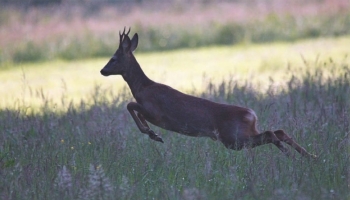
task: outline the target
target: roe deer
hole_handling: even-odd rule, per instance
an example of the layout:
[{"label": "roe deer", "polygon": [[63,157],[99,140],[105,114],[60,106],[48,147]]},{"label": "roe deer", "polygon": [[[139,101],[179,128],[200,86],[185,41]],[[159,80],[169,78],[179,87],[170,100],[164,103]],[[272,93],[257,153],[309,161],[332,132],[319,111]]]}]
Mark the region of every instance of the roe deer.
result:
[{"label": "roe deer", "polygon": [[218,140],[224,144],[228,149],[240,150],[245,147],[252,148],[265,144],[271,143],[278,147],[286,156],[291,156],[289,150],[283,146],[282,141],[291,146],[303,156],[314,158],[315,156],[309,153],[282,130],[270,131],[259,133],[256,126],[257,122],[257,117],[255,113],[252,109],[232,105],[220,104],[204,99],[184,94],[166,85],[154,82],[146,76],[133,55],[133,51],[137,48],[138,42],[138,35],[136,32],[130,41],[129,35],[130,30],[125,34],[125,27],[122,33],[119,32],[120,38],[120,42],[119,47],[113,56],[106,65],[100,72],[103,76],[116,75],[121,75],[128,85],[136,101],[128,103],[127,108],[136,124],[141,132],[149,135],[150,138],[156,141],[163,142],[162,138],[152,131],[146,121],[161,128],[194,137],[208,137],[214,140]]}]

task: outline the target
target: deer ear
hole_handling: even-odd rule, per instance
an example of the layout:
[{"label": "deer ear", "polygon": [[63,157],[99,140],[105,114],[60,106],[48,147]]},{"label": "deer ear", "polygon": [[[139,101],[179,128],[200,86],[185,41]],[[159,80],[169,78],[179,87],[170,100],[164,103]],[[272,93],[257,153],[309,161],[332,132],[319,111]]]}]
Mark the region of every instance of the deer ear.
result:
[{"label": "deer ear", "polygon": [[130,51],[131,43],[130,38],[127,36],[125,36],[122,42],[122,46],[123,52],[127,53],[128,52]]},{"label": "deer ear", "polygon": [[130,49],[132,53],[137,47],[138,45],[138,35],[139,34],[135,33],[131,40],[131,46]]}]

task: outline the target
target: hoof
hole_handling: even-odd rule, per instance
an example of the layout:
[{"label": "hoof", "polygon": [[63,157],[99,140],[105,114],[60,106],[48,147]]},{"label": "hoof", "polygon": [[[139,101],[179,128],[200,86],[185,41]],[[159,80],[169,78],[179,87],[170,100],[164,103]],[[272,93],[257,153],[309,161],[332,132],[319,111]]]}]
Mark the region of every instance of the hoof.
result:
[{"label": "hoof", "polygon": [[149,133],[149,137],[153,140],[157,141],[158,142],[164,143],[164,142],[161,137],[156,134],[152,131]]},{"label": "hoof", "polygon": [[153,140],[163,143],[164,143],[164,142],[161,137],[157,137]]}]

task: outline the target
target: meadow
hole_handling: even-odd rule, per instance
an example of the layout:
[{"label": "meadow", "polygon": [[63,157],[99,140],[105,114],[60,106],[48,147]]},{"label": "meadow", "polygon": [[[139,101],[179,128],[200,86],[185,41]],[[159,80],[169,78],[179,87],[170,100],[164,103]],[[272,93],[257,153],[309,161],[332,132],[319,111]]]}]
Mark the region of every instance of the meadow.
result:
[{"label": "meadow", "polygon": [[[336,38],[323,38],[308,40],[301,40],[297,42],[278,42],[266,44],[250,45],[216,46],[201,48],[176,50],[161,52],[139,52],[137,49],[135,54],[144,71],[151,79],[171,86],[179,90],[189,93],[199,93],[205,91],[209,81],[216,84],[225,81],[233,80],[242,83],[254,85],[255,89],[261,93],[266,92],[271,79],[275,88],[284,83],[293,75],[301,78],[296,71],[307,69],[313,71],[322,67],[321,63],[328,62],[333,59],[335,62],[348,64],[350,59],[346,56],[349,54],[350,38],[345,36]],[[62,60],[55,60],[42,62],[14,64],[1,70],[0,77],[2,84],[0,91],[2,99],[0,103],[0,108],[9,108],[28,107],[28,112],[35,112],[44,102],[49,103],[58,110],[66,109],[70,103],[77,105],[82,100],[91,100],[91,94],[96,87],[116,93],[127,86],[121,77],[102,77],[98,71],[108,62],[109,57],[103,58],[93,58],[70,61]],[[332,66],[337,70],[342,68],[342,64]],[[144,42],[140,40],[140,47]]]},{"label": "meadow", "polygon": [[[72,4],[24,10],[10,7],[0,9],[0,199],[179,199],[183,200],[204,199],[292,199],[298,200],[331,199],[350,200],[350,148],[350,110],[349,6],[346,1],[288,1],[284,3],[274,0],[259,4],[254,1],[233,3],[215,1],[211,4],[199,3],[189,6],[183,1],[171,1],[174,5],[164,6],[161,13],[146,4],[134,6],[79,6]],[[228,150],[221,143],[205,138],[188,137],[152,126],[153,130],[163,138],[164,144],[155,142],[140,132],[126,109],[126,104],[133,99],[121,76],[102,77],[99,72],[118,46],[118,31],[126,24],[132,25],[132,34],[138,32],[140,36],[139,47],[134,54],[144,70],[151,79],[168,85],[183,92],[218,102],[253,108],[259,117],[259,131],[283,129],[309,152],[318,156],[316,160],[308,160],[295,153],[296,159],[287,158],[273,144],[239,151]]]},{"label": "meadow", "polygon": [[[23,79],[20,84],[8,89],[22,94],[23,87],[30,88],[29,83],[47,75],[49,80],[61,73],[59,103],[55,102],[55,96],[47,96],[48,92],[56,93],[47,81],[44,89],[34,90],[26,96],[19,97],[12,107],[8,104],[0,110],[0,195],[2,199],[272,199],[349,199],[349,122],[350,94],[349,63],[346,52],[341,51],[342,43],[347,47],[348,38],[337,38],[304,41],[289,45],[279,43],[259,46],[217,47],[159,53],[135,53],[142,65],[151,66],[155,59],[159,63],[151,70],[144,67],[151,77],[170,84],[180,82],[179,88],[193,81],[188,77],[181,80],[181,73],[202,79],[202,89],[196,89],[193,85],[182,88],[188,93],[222,103],[235,104],[252,108],[257,112],[259,119],[259,131],[283,129],[310,152],[318,155],[318,159],[310,160],[297,156],[295,160],[287,158],[275,146],[267,145],[249,150],[236,151],[228,150],[221,144],[205,138],[191,138],[153,127],[152,128],[164,138],[164,144],[154,142],[139,131],[126,110],[126,103],[133,100],[127,88],[108,86],[124,82],[119,78],[104,78],[94,83],[95,76],[99,76],[99,70],[109,58],[84,60],[70,62],[64,61],[47,62],[35,64],[24,64],[20,67],[6,69],[2,71],[3,78],[12,76],[6,75],[16,72],[19,79]],[[209,73],[203,77],[196,70],[220,71],[218,66],[210,67],[216,63],[224,65],[223,69],[234,68],[228,79],[220,79],[220,75]],[[78,88],[84,83],[89,92],[83,91],[80,100],[70,101],[74,96],[67,95],[71,85]],[[306,49],[310,46],[309,52],[316,53],[315,57],[306,53],[294,55],[282,63],[280,55],[292,55],[287,49]],[[332,57],[324,51],[318,52],[321,43],[331,53],[333,43],[338,47]],[[185,61],[193,64],[201,60],[199,64],[192,67],[183,67],[184,57],[191,58]],[[260,55],[258,65],[249,59],[256,55]],[[166,67],[166,72],[154,73],[159,66]],[[247,70],[243,61],[252,62],[252,68]],[[65,81],[65,77],[75,79],[71,82]],[[236,62],[241,64],[242,68],[232,65]],[[237,58],[234,54],[243,51]],[[273,52],[279,52],[275,58]],[[233,61],[229,61],[231,52]],[[299,59],[290,59],[295,56]],[[75,66],[74,70],[69,68]]]}]

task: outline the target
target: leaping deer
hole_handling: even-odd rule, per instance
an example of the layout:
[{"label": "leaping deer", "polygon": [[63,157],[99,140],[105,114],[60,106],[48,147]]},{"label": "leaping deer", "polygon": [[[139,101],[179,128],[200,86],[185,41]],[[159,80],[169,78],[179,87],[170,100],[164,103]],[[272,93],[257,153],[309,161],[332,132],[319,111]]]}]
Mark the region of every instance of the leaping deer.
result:
[{"label": "leaping deer", "polygon": [[164,129],[194,137],[208,137],[214,140],[218,140],[224,144],[228,149],[239,150],[246,147],[251,148],[262,145],[272,143],[282,151],[286,156],[291,156],[291,152],[281,143],[284,142],[292,147],[303,156],[311,158],[317,157],[309,153],[282,130],[270,131],[259,133],[256,126],[257,122],[257,117],[254,111],[251,109],[238,106],[216,103],[205,99],[192,96],[182,93],[166,85],[154,82],[146,76],[133,54],[138,45],[138,35],[136,32],[130,41],[129,35],[130,30],[125,34],[125,27],[122,33],[119,32],[120,38],[120,42],[119,47],[107,64],[100,72],[103,76],[116,75],[121,75],[128,85],[136,102],[132,102],[128,103],[127,108],[140,131],[145,134],[148,134],[151,139],[163,143],[162,138],[153,131],[149,126],[147,122]]}]

